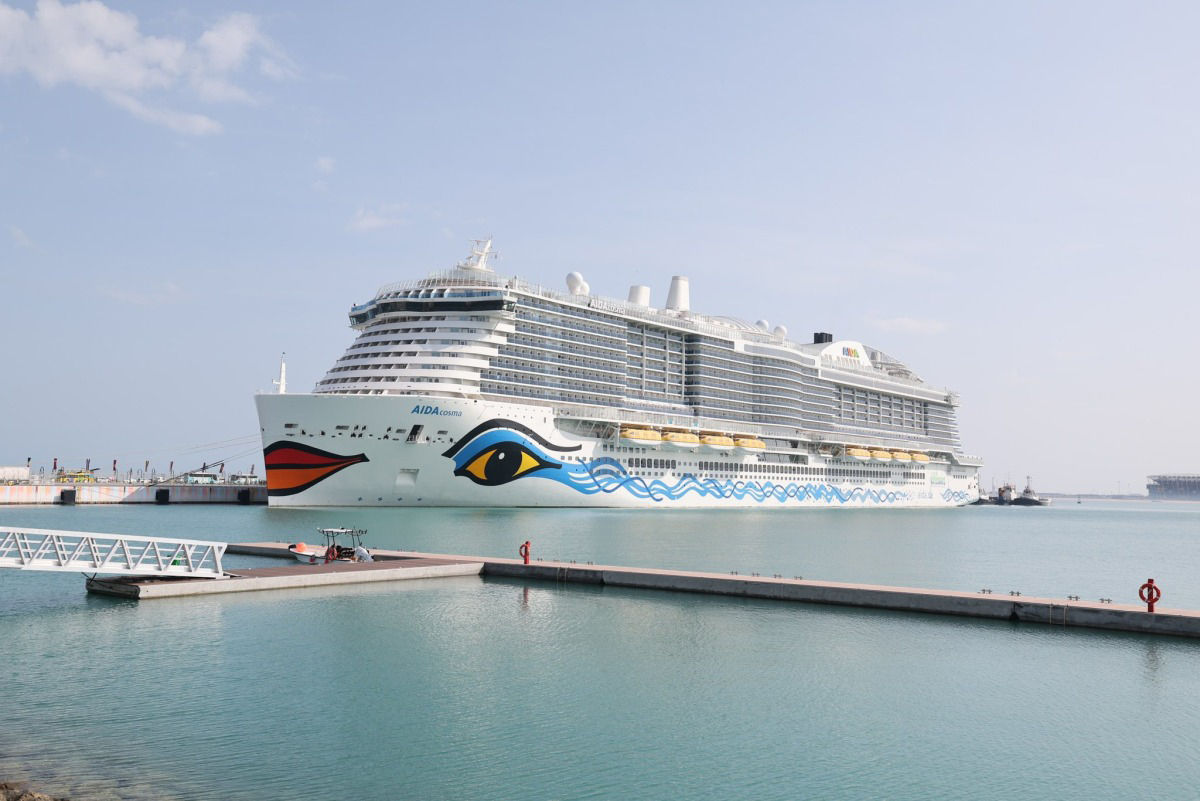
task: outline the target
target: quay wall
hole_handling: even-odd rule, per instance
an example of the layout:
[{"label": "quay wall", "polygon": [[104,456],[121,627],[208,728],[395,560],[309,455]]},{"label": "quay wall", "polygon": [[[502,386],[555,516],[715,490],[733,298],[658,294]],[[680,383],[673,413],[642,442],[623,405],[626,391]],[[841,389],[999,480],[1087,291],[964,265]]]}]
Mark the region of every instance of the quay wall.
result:
[{"label": "quay wall", "polygon": [[[24,484],[0,485],[0,505],[25,504],[29,505],[70,504],[160,504],[164,503],[267,504],[267,491],[264,485],[213,484],[209,485],[178,484],[98,483],[73,484]],[[63,491],[69,491],[66,498]]]}]

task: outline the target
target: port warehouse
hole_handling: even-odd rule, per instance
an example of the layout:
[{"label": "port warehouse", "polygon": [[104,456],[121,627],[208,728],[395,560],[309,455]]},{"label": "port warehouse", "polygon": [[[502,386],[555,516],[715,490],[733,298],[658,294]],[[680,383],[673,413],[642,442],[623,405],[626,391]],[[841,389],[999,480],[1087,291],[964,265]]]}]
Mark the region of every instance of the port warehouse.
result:
[{"label": "port warehouse", "polygon": [[1148,476],[1150,483],[1146,485],[1151,500],[1200,500],[1200,474],[1165,474]]}]

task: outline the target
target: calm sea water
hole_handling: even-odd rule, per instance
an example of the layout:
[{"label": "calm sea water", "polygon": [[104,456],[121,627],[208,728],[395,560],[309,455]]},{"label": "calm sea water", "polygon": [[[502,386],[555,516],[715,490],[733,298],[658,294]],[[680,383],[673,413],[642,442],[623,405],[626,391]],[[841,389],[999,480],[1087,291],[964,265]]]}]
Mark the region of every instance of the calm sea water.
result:
[{"label": "calm sea water", "polygon": [[[0,571],[0,776],[27,779],[76,798],[296,799],[325,796],[371,799],[947,799],[1196,797],[1200,778],[1200,643],[1179,639],[735,599],[471,577],[138,603],[86,596],[79,575]],[[0,525],[248,541],[306,539],[321,525],[365,526],[369,545],[462,554],[514,555],[519,542],[532,539],[535,557],[947,588],[1134,601],[1139,584],[1152,575],[1165,591],[1163,605],[1200,608],[1200,505],[1086,502],[1047,509],[977,508],[937,511],[668,512],[536,510],[270,510],[259,507],[0,507]],[[230,565],[269,562],[249,557],[227,557]]]}]

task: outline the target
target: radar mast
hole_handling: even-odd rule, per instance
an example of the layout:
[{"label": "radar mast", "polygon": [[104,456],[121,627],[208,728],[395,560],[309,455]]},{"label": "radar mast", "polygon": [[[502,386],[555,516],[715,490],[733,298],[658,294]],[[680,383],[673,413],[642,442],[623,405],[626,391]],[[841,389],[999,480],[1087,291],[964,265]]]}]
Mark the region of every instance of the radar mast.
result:
[{"label": "radar mast", "polygon": [[472,240],[473,246],[467,259],[457,266],[461,269],[465,269],[485,271],[491,271],[487,263],[489,258],[493,256],[499,259],[499,255],[492,252],[492,237],[479,240]]}]

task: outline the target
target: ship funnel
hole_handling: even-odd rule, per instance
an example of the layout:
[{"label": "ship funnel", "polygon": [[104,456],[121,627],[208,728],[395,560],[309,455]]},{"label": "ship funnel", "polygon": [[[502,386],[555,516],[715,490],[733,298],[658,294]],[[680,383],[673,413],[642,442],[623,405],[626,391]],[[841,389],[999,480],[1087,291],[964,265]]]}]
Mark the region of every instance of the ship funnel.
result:
[{"label": "ship funnel", "polygon": [[628,298],[629,303],[645,307],[650,305],[651,290],[648,286],[638,285],[630,287]]},{"label": "ship funnel", "polygon": [[688,311],[690,308],[690,301],[689,282],[687,276],[677,276],[672,277],[667,303],[667,309],[677,311]]}]

